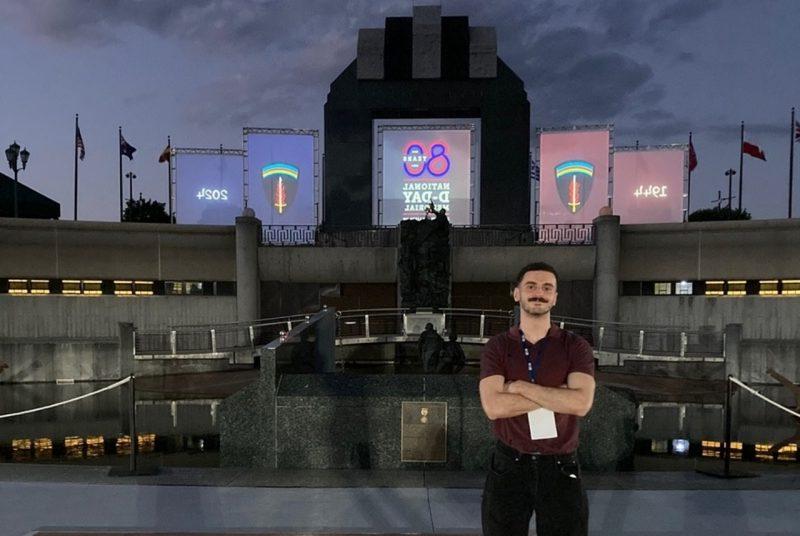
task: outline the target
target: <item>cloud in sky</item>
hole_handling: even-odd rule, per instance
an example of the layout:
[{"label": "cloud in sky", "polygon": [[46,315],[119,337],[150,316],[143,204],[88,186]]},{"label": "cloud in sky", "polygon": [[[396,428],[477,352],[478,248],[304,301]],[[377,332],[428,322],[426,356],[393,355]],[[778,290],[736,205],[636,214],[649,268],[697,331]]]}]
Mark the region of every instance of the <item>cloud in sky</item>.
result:
[{"label": "cloud in sky", "polygon": [[[330,82],[355,58],[358,27],[383,27],[386,16],[411,16],[409,0],[193,0],[177,2],[162,0],[35,0],[0,3],[0,17],[15,37],[6,44],[23,47],[30,62],[29,87],[20,106],[29,110],[20,120],[47,113],[50,122],[79,111],[92,158],[113,150],[113,142],[100,137],[122,123],[136,140],[153,138],[153,151],[159,151],[167,133],[192,144],[237,143],[243,126],[323,127],[322,109]],[[444,0],[443,15],[468,15],[472,26],[496,26],[499,56],[523,79],[532,105],[532,127],[614,122],[615,138],[627,143],[637,137],[645,144],[680,142],[693,129],[698,147],[703,144],[702,166],[722,167],[730,156],[713,161],[711,144],[724,144],[728,156],[731,133],[735,142],[740,117],[749,121],[746,132],[770,143],[787,134],[777,114],[789,105],[784,87],[797,87],[797,59],[784,46],[795,33],[785,21],[798,20],[800,4],[771,3],[760,9],[742,1],[697,0],[531,0],[488,2],[484,0]],[[50,78],[57,79],[58,106],[53,104],[53,91],[35,91]],[[68,122],[51,152],[55,155],[71,138]],[[747,44],[729,33],[728,28],[747,24]],[[786,76],[780,85],[769,81],[774,71]],[[98,161],[98,177],[114,167]],[[760,60],[750,63],[739,60],[749,53]],[[71,196],[58,194],[60,200],[71,204]],[[751,106],[759,97],[766,106]]]}]

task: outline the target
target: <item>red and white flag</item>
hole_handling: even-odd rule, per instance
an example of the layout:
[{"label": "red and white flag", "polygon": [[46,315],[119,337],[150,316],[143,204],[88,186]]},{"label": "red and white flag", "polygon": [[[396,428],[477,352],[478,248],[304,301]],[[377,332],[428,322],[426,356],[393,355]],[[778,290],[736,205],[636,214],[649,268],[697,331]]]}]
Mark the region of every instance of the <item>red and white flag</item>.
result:
[{"label": "red and white flag", "polygon": [[760,147],[754,144],[744,141],[742,145],[742,152],[753,157],[761,160],[766,161],[765,153]]}]

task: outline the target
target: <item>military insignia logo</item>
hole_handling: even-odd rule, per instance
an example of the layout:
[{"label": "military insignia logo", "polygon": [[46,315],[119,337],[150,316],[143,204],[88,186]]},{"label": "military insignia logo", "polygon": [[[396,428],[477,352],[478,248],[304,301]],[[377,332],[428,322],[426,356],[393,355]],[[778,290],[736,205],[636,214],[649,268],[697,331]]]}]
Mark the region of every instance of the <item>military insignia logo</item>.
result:
[{"label": "military insignia logo", "polygon": [[262,170],[262,176],[265,193],[271,193],[272,201],[273,206],[279,214],[283,214],[286,208],[290,206],[296,195],[299,176],[299,170],[297,167],[287,163],[276,162],[263,167]]},{"label": "military insignia logo", "polygon": [[594,166],[588,162],[577,160],[571,160],[562,163],[555,167],[555,175],[559,196],[562,202],[572,214],[579,212],[587,202],[591,189],[593,181]]}]

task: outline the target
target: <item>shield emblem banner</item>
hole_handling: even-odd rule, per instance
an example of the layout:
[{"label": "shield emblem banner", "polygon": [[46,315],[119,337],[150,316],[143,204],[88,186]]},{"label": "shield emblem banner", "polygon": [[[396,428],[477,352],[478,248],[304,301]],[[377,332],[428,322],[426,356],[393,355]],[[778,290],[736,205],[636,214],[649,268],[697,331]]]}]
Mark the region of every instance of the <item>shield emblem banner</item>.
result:
[{"label": "shield emblem banner", "polygon": [[587,202],[590,193],[593,181],[594,166],[588,162],[577,160],[571,160],[562,163],[555,167],[555,174],[557,186],[560,198],[562,202],[572,214],[579,212]]},{"label": "shield emblem banner", "polygon": [[263,167],[262,174],[264,195],[271,200],[271,204],[278,214],[283,214],[287,207],[291,205],[295,198],[297,190],[299,178],[299,169],[295,166],[287,163],[277,162]]}]

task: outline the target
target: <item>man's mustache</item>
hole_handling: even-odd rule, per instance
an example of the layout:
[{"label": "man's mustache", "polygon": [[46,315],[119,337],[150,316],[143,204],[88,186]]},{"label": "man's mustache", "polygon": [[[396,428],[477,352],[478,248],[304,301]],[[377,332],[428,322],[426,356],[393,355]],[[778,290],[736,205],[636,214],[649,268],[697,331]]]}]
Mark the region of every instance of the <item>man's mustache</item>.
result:
[{"label": "man's mustache", "polygon": [[548,303],[547,300],[546,300],[542,298],[531,298],[527,301],[531,302],[535,302]]}]

